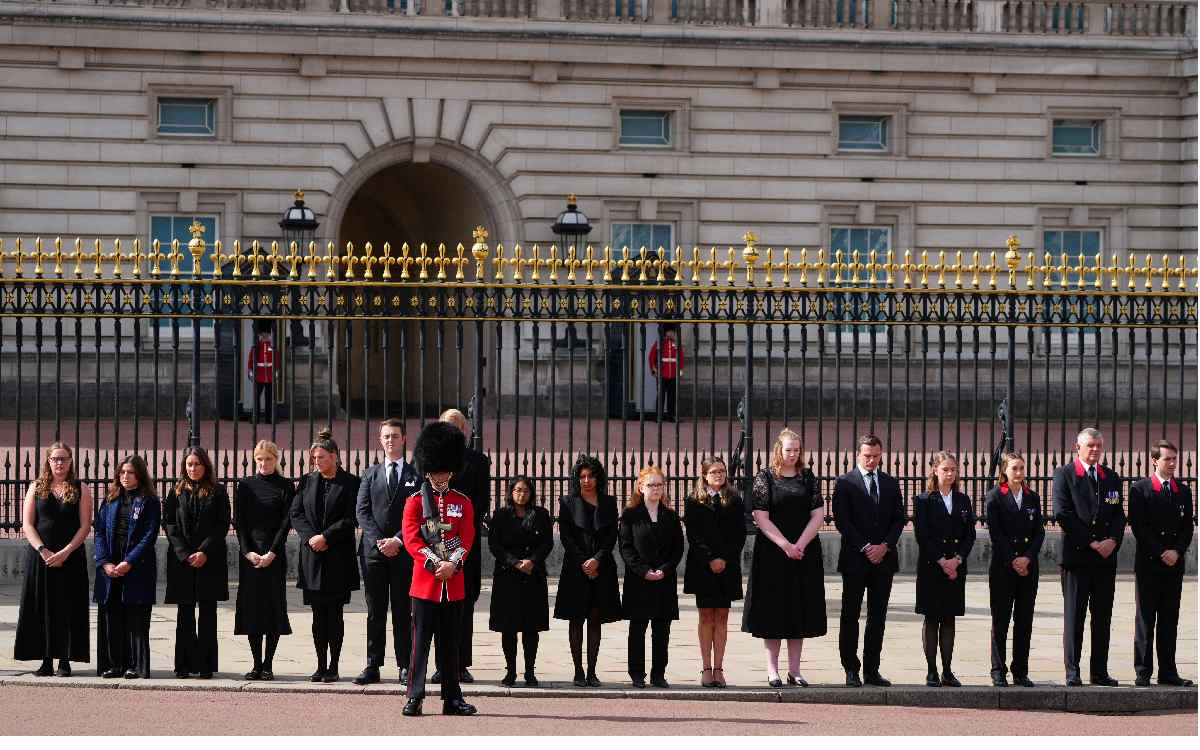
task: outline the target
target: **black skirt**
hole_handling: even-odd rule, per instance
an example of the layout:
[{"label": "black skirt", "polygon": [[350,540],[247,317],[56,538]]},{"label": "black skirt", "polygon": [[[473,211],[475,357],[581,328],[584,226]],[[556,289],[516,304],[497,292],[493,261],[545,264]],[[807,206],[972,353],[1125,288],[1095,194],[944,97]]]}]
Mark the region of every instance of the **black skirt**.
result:
[{"label": "black skirt", "polygon": [[[23,581],[14,646],[14,660],[65,659],[78,662],[90,662],[89,583],[87,556],[83,545],[75,550],[59,568],[48,568],[36,550],[27,544]],[[80,528],[78,503],[64,503],[51,492],[46,497],[37,499],[35,509],[35,525],[43,543],[52,551],[63,549]],[[76,484],[76,498],[80,491]]]}]

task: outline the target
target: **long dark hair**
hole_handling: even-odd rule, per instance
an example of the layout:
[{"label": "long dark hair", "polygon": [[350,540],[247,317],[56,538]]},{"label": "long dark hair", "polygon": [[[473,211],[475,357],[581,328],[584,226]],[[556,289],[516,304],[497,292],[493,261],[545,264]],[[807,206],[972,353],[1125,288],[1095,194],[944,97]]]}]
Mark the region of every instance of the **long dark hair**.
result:
[{"label": "long dark hair", "polygon": [[[206,497],[213,492],[215,485],[215,478],[213,465],[206,451],[201,446],[190,446],[185,449],[181,460],[180,473],[181,477],[175,487],[176,493],[190,492],[197,497]],[[197,482],[193,482],[187,474],[186,467],[188,457],[195,455],[204,467],[204,476]]]},{"label": "long dark hair", "polygon": [[121,468],[127,464],[131,466],[138,481],[138,486],[136,493],[144,495],[153,495],[153,484],[146,463],[142,457],[134,453],[122,459],[117,465],[115,474],[105,499],[106,502],[117,498],[125,491],[119,480]]},{"label": "long dark hair", "polygon": [[528,505],[529,509],[537,506],[537,498],[535,486],[530,477],[523,475],[519,475],[512,478],[509,482],[505,496],[505,503],[507,507],[511,508],[515,506],[513,499],[513,495],[516,488],[519,483],[525,483],[529,490],[530,494]]},{"label": "long dark hair", "polygon": [[569,486],[570,496],[581,497],[579,477],[583,470],[588,470],[596,480],[597,490],[597,495],[603,498],[607,493],[607,475],[601,462],[595,457],[580,453],[573,466]]}]

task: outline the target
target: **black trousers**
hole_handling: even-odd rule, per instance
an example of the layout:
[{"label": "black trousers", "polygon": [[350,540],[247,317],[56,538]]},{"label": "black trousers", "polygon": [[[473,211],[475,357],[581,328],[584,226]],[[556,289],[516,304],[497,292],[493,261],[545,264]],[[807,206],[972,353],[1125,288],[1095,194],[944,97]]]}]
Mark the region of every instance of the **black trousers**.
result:
[{"label": "black trousers", "polygon": [[[1183,575],[1165,575],[1137,572],[1135,576],[1135,598],[1136,606],[1134,663],[1136,675],[1148,679],[1153,672],[1154,661],[1155,629],[1157,624],[1157,649],[1160,679],[1179,677],[1175,657],[1179,614]],[[1178,564],[1182,567],[1182,558]]]},{"label": "black trousers", "polygon": [[669,420],[674,420],[676,417],[677,393],[677,378],[666,378],[664,377],[659,380],[660,385],[658,394],[659,396],[659,407],[663,418]]},{"label": "black trousers", "polygon": [[[472,660],[473,618],[477,599],[468,598],[459,602],[461,614],[458,631],[457,662],[457,670],[463,670],[471,666]],[[435,668],[444,675],[446,671],[446,666],[442,657],[443,651],[442,641],[435,636]]]},{"label": "black trousers", "polygon": [[430,647],[434,637],[447,646],[443,653],[441,692],[443,702],[447,703],[463,698],[459,682],[458,640],[462,617],[463,602],[436,602],[412,597],[412,638],[407,698],[424,698]]},{"label": "black trousers", "polygon": [[412,571],[412,560],[403,548],[396,558],[366,558],[363,567],[364,592],[367,609],[367,665],[378,668],[385,664],[386,631],[389,603],[392,622],[392,635],[396,665],[400,668],[408,668],[411,652],[411,604],[408,592],[411,585]]},{"label": "black trousers", "polygon": [[1027,576],[1021,576],[1011,569],[990,568],[989,572],[990,604],[992,620],[991,641],[991,674],[994,678],[1007,676],[1006,650],[1009,625],[1012,624],[1013,642],[1011,673],[1017,677],[1028,677],[1029,659],[1033,617],[1039,581],[1038,571],[1032,568]]},{"label": "black trousers", "polygon": [[[177,615],[176,638],[174,657],[174,670],[179,673],[214,673],[218,671],[218,655],[216,605],[215,601],[181,602],[177,604]],[[197,623],[196,612],[199,608],[199,617]]]},{"label": "black trousers", "polygon": [[1064,602],[1064,662],[1067,679],[1080,679],[1080,665],[1085,619],[1089,610],[1091,615],[1090,679],[1108,676],[1108,658],[1112,611],[1115,588],[1115,569],[1082,568],[1062,569],[1061,578]]},{"label": "black trousers", "polygon": [[97,660],[98,674],[110,669],[131,670],[147,679],[150,675],[149,629],[152,605],[123,604],[120,600],[123,587],[119,579],[113,579],[109,604],[98,606]]},{"label": "black trousers", "polygon": [[646,675],[645,666],[645,639],[647,628],[651,627],[652,652],[650,678],[655,679],[664,678],[668,662],[670,629],[672,621],[668,619],[638,620],[629,620],[628,643],[628,674],[634,679],[644,679]]},{"label": "black trousers", "polygon": [[[256,382],[254,385],[254,417],[256,421],[261,421],[274,422],[273,383],[260,383]],[[262,399],[265,394],[265,407],[260,406]]]},{"label": "black trousers", "polygon": [[[848,672],[857,672],[862,668],[868,675],[878,673],[885,630],[887,611],[894,574],[890,571],[885,571],[876,565],[869,564],[865,571],[843,574],[843,589],[841,605],[839,647],[842,666]],[[865,592],[867,600],[867,620],[863,642],[863,655],[861,664],[857,655],[860,615]]]}]

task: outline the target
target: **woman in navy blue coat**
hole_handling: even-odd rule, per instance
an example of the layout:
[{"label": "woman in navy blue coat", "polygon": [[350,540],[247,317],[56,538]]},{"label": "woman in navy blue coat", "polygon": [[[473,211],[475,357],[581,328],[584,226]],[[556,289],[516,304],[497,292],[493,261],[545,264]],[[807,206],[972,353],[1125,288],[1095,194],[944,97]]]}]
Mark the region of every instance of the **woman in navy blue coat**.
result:
[{"label": "woman in navy blue coat", "polygon": [[141,457],[133,455],[122,460],[118,466],[117,476],[96,516],[95,525],[94,555],[97,567],[94,598],[98,606],[98,673],[105,678],[148,678],[150,674],[149,631],[151,609],[155,599],[157,568],[155,546],[161,515],[160,499],[153,494],[153,486],[145,463]]}]

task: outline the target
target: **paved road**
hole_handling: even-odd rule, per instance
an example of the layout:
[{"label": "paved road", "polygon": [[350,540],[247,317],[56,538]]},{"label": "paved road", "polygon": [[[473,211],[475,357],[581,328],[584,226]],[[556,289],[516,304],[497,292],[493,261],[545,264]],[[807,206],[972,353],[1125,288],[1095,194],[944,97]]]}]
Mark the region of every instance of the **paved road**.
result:
[{"label": "paved road", "polygon": [[[5,717],[4,730],[46,734],[151,735],[243,734],[288,735],[354,734],[358,735],[459,734],[533,735],[845,735],[849,734],[950,735],[1195,735],[1198,717],[1194,711],[1154,712],[1120,716],[1104,715],[1075,716],[1065,722],[1063,714],[1033,712],[724,702],[610,699],[583,702],[567,699],[475,698],[482,715],[469,718],[427,716],[419,719],[400,717],[401,698],[395,696],[204,693],[176,691],[4,686],[0,691]],[[378,724],[365,724],[350,717],[377,716]],[[46,711],[53,705],[71,705],[71,712]],[[148,717],[143,724],[130,723],[129,716]],[[426,708],[440,710],[440,702],[431,699]]]}]

